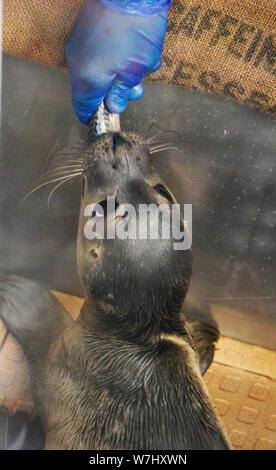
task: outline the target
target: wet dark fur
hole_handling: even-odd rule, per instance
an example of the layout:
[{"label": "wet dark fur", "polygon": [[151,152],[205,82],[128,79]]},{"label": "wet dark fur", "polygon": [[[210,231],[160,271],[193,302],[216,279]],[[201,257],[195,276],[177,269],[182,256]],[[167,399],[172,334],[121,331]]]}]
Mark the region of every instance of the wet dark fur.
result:
[{"label": "wet dark fur", "polygon": [[[198,329],[198,322],[190,322],[190,335],[185,327],[180,311],[191,278],[191,251],[174,251],[173,240],[86,240],[83,230],[86,219],[82,213],[87,204],[101,201],[108,195],[115,195],[119,207],[126,202],[136,206],[140,203],[166,203],[169,211],[174,198],[168,190],[169,200],[155,189],[161,180],[153,171],[147,149],[135,134],[106,135],[94,143],[84,154],[84,177],[78,239],[78,259],[79,273],[86,292],[86,300],[78,320],[73,322],[56,299],[37,283],[12,275],[3,275],[0,280],[0,316],[23,347],[30,366],[34,398],[47,435],[46,448],[93,449],[228,449],[228,442],[210,402],[200,374],[192,334],[196,344],[205,329]],[[204,344],[214,345],[212,334]],[[211,359],[208,355],[207,364],[203,363],[202,370],[207,368]],[[116,215],[116,223],[121,223],[122,215]]]}]

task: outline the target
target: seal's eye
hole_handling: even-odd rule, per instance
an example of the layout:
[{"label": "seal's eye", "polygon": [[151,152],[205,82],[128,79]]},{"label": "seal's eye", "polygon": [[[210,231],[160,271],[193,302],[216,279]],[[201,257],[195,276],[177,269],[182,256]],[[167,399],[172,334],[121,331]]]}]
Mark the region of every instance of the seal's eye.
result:
[{"label": "seal's eye", "polygon": [[95,208],[95,209],[92,214],[95,217],[106,217],[107,213],[107,200],[105,199],[99,202],[98,202]]},{"label": "seal's eye", "polygon": [[106,217],[116,211],[119,205],[115,198],[113,201],[108,202],[106,198],[105,199],[97,203],[92,213],[92,216],[95,217],[101,218]]},{"label": "seal's eye", "polygon": [[164,197],[172,204],[174,204],[174,201],[171,195],[164,186],[160,183],[155,186],[154,187],[155,191],[159,193],[162,197]]}]

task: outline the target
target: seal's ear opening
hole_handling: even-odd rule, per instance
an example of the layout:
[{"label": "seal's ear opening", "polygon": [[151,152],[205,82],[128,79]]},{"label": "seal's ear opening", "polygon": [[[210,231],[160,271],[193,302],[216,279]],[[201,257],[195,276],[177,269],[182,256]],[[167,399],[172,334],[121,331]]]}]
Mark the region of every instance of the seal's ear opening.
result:
[{"label": "seal's ear opening", "polygon": [[158,183],[158,184],[154,186],[155,191],[159,193],[162,197],[164,197],[172,204],[176,203],[173,197],[164,185],[160,183]]}]

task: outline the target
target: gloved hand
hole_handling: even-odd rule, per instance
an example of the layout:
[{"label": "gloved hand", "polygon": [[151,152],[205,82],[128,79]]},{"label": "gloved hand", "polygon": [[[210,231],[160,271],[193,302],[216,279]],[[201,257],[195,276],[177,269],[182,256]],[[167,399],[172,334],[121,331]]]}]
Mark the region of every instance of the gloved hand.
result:
[{"label": "gloved hand", "polygon": [[109,112],[120,113],[126,109],[129,99],[139,99],[143,94],[143,87],[140,82],[146,74],[158,70],[162,64],[160,58],[168,23],[167,12],[170,5],[170,0],[87,0],[83,9],[74,27],[72,34],[65,51],[67,60],[70,66],[72,89],[72,103],[75,111],[81,121],[87,125],[94,111],[104,98]]}]

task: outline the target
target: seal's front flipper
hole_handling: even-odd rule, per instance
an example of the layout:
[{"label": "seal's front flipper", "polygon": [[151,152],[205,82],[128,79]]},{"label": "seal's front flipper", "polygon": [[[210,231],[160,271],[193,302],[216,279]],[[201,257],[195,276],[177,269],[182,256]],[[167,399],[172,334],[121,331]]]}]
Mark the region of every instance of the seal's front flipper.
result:
[{"label": "seal's front flipper", "polygon": [[199,364],[201,375],[204,375],[212,363],[213,361],[215,349],[215,345],[220,336],[218,325],[212,315],[208,303],[199,300],[191,299],[188,295],[182,308],[181,314],[185,323],[185,327],[192,338],[199,357]]},{"label": "seal's front flipper", "polygon": [[198,354],[199,360],[199,364],[201,375],[203,376],[213,362],[215,350],[215,345],[219,338],[219,332],[217,328],[212,325],[207,324],[199,321],[189,322],[187,320],[185,324],[194,341],[195,346]]},{"label": "seal's front flipper", "polygon": [[34,281],[12,274],[0,274],[0,316],[8,329],[14,336],[22,346],[27,357],[31,355],[33,358],[47,352],[50,345],[61,333],[67,327],[71,325],[73,321],[60,303],[41,283]]}]

